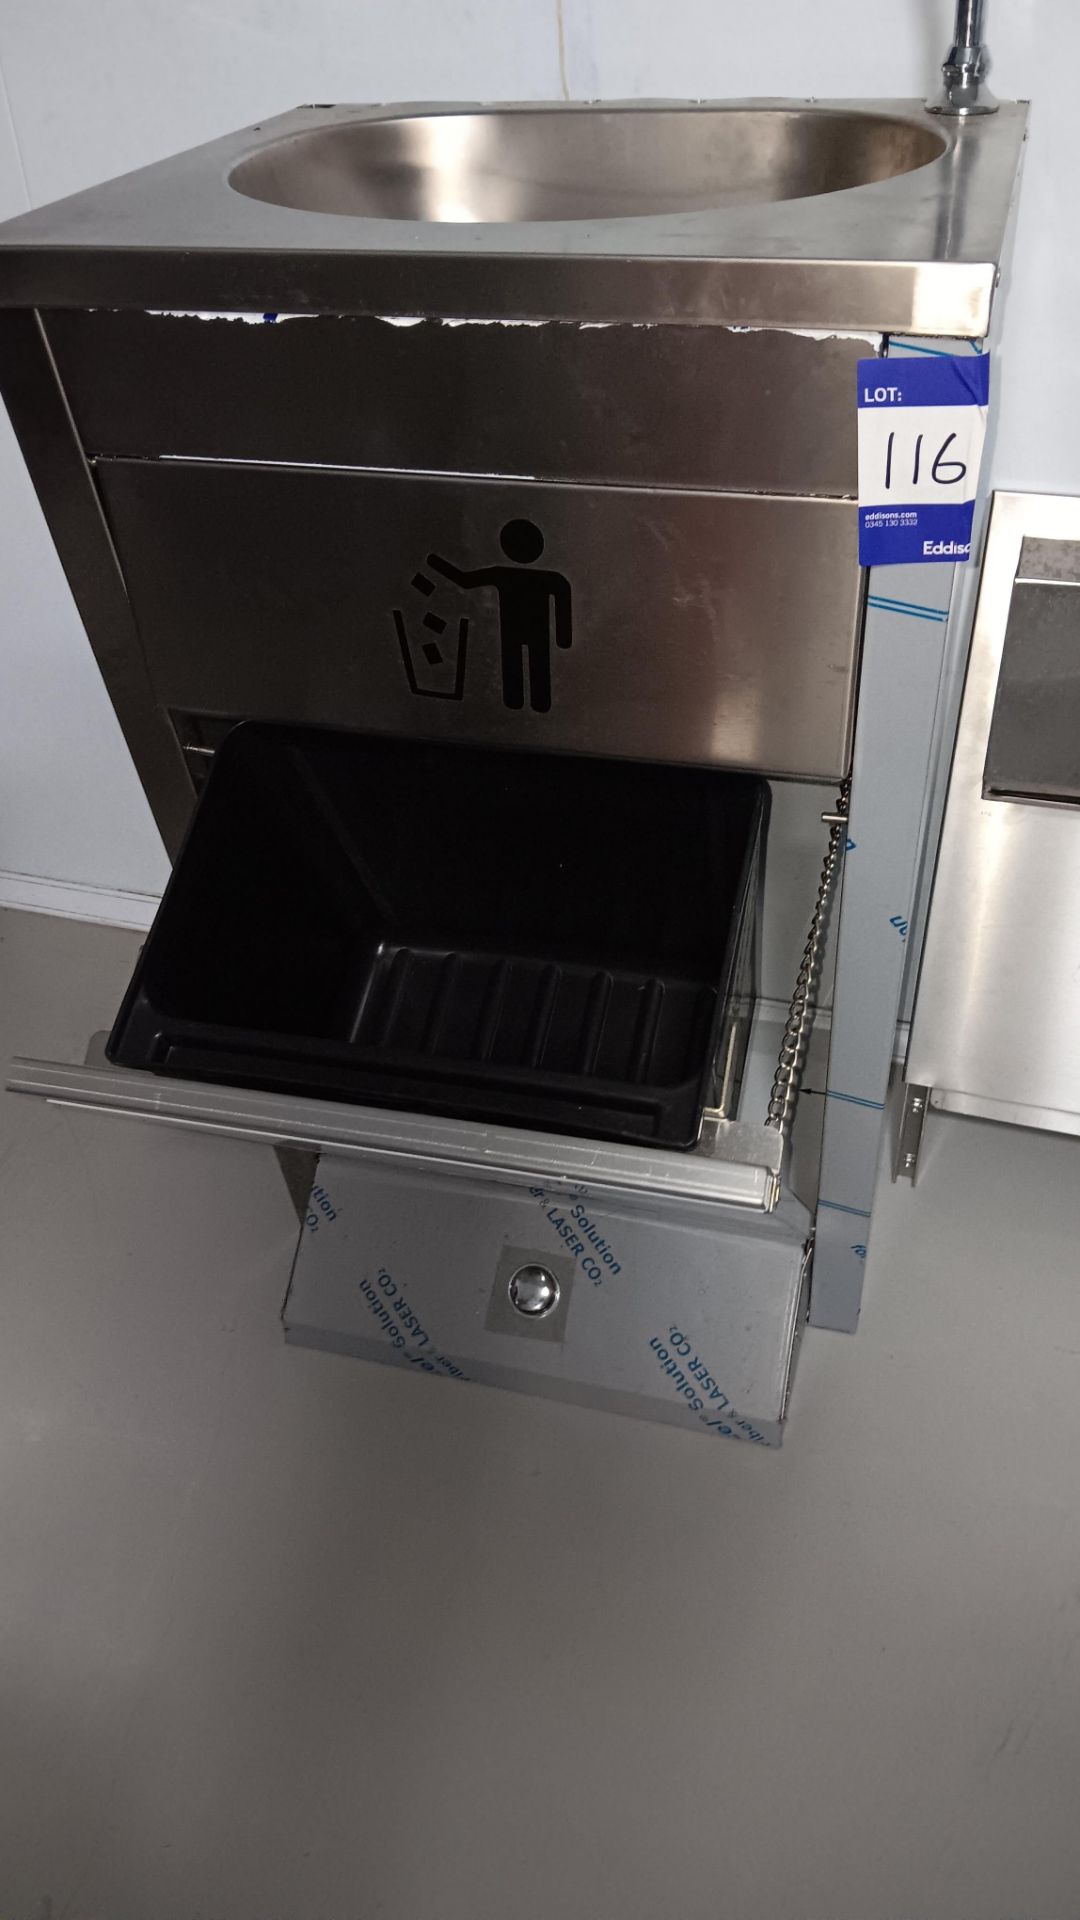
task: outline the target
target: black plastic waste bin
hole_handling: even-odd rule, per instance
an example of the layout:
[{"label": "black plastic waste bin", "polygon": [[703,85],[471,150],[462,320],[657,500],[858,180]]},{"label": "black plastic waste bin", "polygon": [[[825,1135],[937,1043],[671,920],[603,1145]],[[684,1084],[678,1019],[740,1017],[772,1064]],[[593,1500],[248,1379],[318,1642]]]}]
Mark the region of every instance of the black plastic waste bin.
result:
[{"label": "black plastic waste bin", "polygon": [[702,769],[468,747],[251,723],[237,727],[219,748],[191,828],[107,1047],[111,1060],[179,1076],[684,1148],[696,1142],[719,1058],[729,1085],[737,1081],[753,997],[755,929],[769,797],[764,780]]}]

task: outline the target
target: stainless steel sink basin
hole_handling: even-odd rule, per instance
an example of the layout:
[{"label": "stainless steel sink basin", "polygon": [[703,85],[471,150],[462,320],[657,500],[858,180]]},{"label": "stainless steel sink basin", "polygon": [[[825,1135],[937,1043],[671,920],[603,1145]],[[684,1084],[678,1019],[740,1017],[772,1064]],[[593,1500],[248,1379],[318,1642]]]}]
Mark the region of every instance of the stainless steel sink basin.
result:
[{"label": "stainless steel sink basin", "polygon": [[793,107],[687,108],[498,109],[341,121],[265,145],[232,168],[228,182],[239,193],[270,204],[314,213],[431,223],[561,222],[678,214],[825,195],[908,173],[942,156],[948,142],[927,124],[865,112]]}]

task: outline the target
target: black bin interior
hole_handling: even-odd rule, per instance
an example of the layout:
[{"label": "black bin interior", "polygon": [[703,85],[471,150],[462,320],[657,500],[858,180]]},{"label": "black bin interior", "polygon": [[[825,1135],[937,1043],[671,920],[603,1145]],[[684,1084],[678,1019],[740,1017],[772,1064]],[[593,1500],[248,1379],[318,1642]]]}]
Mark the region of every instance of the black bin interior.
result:
[{"label": "black bin interior", "polygon": [[713,1088],[714,1062],[744,1048],[753,990],[754,934],[769,794],[765,781],[707,770],[397,740],[311,729],[243,724],[219,748],[189,834],[107,1047],[112,1061],[182,1076],[676,1147],[693,1146]]}]

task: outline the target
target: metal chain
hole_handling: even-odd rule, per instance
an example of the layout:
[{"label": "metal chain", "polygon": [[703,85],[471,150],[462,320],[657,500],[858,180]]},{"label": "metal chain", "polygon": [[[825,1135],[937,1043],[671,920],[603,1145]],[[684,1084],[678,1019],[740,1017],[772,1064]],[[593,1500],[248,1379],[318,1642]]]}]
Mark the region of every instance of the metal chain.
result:
[{"label": "metal chain", "polygon": [[829,919],[829,913],[839,871],[848,818],[849,781],[840,788],[835,813],[822,817],[830,822],[830,834],[808,935],[788,1014],[768,1108],[766,1125],[779,1131],[786,1140],[792,1124],[806,1052]]}]

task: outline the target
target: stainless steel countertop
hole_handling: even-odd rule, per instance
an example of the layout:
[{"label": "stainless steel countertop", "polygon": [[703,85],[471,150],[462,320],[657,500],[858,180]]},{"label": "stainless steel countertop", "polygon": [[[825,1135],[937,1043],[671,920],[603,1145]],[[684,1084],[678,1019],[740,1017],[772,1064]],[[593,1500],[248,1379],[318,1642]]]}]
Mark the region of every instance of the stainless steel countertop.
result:
[{"label": "stainless steel countertop", "polygon": [[[898,117],[933,131],[946,145],[941,158],[892,178],[801,198],[637,217],[461,224],[308,212],[255,199],[229,186],[228,176],[243,159],[294,135],[347,122],[470,112],[581,114],[590,106],[471,107],[461,101],[446,105],[304,107],[10,221],[0,228],[0,306],[196,307],[231,310],[340,311],[469,318],[720,323],[978,336],[986,331],[1026,126],[1027,106],[1009,103],[987,118],[947,122],[910,100],[686,102],[685,111],[785,108],[808,114],[840,111]],[[679,102],[602,103],[604,112],[669,110]]]}]

